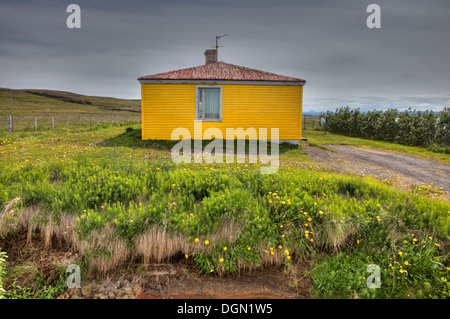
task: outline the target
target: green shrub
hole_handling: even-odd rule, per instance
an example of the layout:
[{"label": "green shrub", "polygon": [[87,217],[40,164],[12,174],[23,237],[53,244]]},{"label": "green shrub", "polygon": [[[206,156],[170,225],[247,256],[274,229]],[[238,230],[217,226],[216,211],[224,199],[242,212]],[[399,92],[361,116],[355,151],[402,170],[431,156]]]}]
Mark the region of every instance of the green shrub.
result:
[{"label": "green shrub", "polygon": [[0,299],[4,299],[3,295],[5,292],[4,288],[3,287],[3,279],[6,274],[6,260],[7,256],[5,252],[0,251]]},{"label": "green shrub", "polygon": [[348,107],[342,108],[342,107],[333,112],[329,111],[321,115],[326,118],[327,124],[327,130],[334,133],[371,139],[390,141],[405,145],[426,147],[436,145],[433,149],[439,146],[450,146],[450,107],[445,107],[437,117],[434,112],[427,110],[423,112],[410,109],[400,112],[394,109],[389,109],[385,112],[379,111],[368,111],[362,114],[359,109],[352,110]]}]

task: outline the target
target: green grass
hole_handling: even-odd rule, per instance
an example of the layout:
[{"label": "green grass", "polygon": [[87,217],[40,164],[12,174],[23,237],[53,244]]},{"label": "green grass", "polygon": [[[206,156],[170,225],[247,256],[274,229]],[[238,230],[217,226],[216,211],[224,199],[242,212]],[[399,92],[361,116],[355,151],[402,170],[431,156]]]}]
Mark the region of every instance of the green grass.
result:
[{"label": "green grass", "polygon": [[[110,138],[105,141],[105,146],[121,146],[133,148],[148,148],[169,151],[180,141],[150,140],[142,140],[142,128],[134,126],[129,128],[122,134]],[[297,152],[300,146],[287,143],[280,143],[278,147],[279,154],[283,154],[289,152]],[[246,140],[244,146],[245,152],[248,156],[251,144],[256,145],[256,151],[260,150],[258,141],[253,140],[253,141]],[[225,154],[227,147],[227,141],[225,140],[218,141],[222,147],[223,154]],[[210,144],[213,140],[201,140],[201,148],[204,149],[206,145]],[[238,143],[235,139],[233,146],[235,155],[237,153],[238,147]],[[196,140],[191,140],[191,151],[194,152]],[[271,144],[270,141],[266,145],[268,154],[271,154]],[[300,153],[294,153],[298,155]],[[304,152],[300,152],[305,154]]]},{"label": "green grass", "polygon": [[[306,156],[298,147],[286,147],[279,171],[272,175],[260,174],[261,163],[205,164],[173,164],[170,155],[171,142],[141,141],[138,123],[131,127],[115,125],[54,131],[15,133],[2,138],[0,168],[0,209],[7,207],[10,215],[2,224],[2,232],[20,229],[18,214],[32,207],[38,207],[37,214],[32,219],[38,229],[50,224],[54,227],[70,219],[76,231],[76,241],[71,243],[78,250],[84,242],[83,255],[91,271],[98,274],[125,265],[131,256],[140,256],[144,262],[173,260],[185,255],[195,263],[199,272],[224,274],[237,271],[241,268],[257,268],[272,264],[289,267],[308,259],[315,261],[309,274],[314,282],[314,292],[318,298],[351,298],[355,291],[362,298],[446,298],[448,294],[449,267],[448,240],[450,221],[450,203],[413,192],[400,191],[374,179],[317,170],[310,166],[302,168],[291,163]],[[382,269],[383,287],[375,292],[368,290],[364,283],[367,263],[378,263]],[[408,272],[404,274],[398,264],[389,269],[395,254],[397,260],[400,251],[408,253]],[[343,272],[339,267],[350,267]],[[312,142],[322,143],[318,138]]]},{"label": "green grass", "polygon": [[378,141],[340,135],[327,132],[325,135],[323,131],[315,131],[307,130],[303,132],[303,137],[307,138],[310,142],[326,145],[344,145],[360,147],[364,147],[387,151],[392,151],[400,153],[423,157],[447,164],[450,164],[450,156],[447,154],[439,152],[434,152],[427,148],[413,146],[409,146],[393,143],[382,141]]},{"label": "green grass", "polygon": [[5,291],[3,287],[3,281],[6,274],[6,260],[8,256],[7,256],[6,252],[0,250],[0,299],[3,299],[4,297],[3,295]]},{"label": "green grass", "polygon": [[311,142],[306,142],[306,144],[312,147],[316,147],[321,149],[335,153],[337,152],[333,150],[332,150],[321,145],[316,144]]},{"label": "green grass", "polygon": [[[10,272],[6,274],[5,278],[12,282],[7,288],[3,295],[3,299],[53,299],[62,293],[67,290],[66,276],[65,267],[60,266],[55,269],[55,279],[48,283],[48,278],[37,269],[35,268],[29,268],[24,270],[23,267],[17,266],[8,270]],[[28,276],[30,279],[30,283],[26,285],[21,285],[17,284],[17,280],[24,276]]]}]

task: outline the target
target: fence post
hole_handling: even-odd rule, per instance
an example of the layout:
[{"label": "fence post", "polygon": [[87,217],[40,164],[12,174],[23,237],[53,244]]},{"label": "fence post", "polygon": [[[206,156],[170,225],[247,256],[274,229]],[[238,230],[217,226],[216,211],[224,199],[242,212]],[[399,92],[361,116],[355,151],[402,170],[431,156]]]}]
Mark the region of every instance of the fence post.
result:
[{"label": "fence post", "polygon": [[14,117],[11,115],[10,114],[11,118],[10,121],[11,125],[10,123],[11,127],[11,132],[14,132]]},{"label": "fence post", "polygon": [[54,129],[54,117],[52,117],[52,129]]},{"label": "fence post", "polygon": [[7,117],[7,132],[10,133],[11,131],[11,115],[8,114]]},{"label": "fence post", "polygon": [[79,125],[81,125],[81,115],[79,115]]},{"label": "fence post", "polygon": [[37,129],[37,118],[35,115],[34,120],[34,130],[36,133]]},{"label": "fence post", "polygon": [[314,130],[314,121],[312,121],[312,130]]}]

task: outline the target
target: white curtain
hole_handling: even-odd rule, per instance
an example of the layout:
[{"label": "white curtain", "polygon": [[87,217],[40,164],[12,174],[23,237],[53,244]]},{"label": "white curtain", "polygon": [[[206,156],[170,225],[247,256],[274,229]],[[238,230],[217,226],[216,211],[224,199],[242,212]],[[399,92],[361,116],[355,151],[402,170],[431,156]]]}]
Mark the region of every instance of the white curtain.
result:
[{"label": "white curtain", "polygon": [[202,88],[200,94],[200,101],[203,101],[204,111],[204,119],[219,119],[220,117],[220,89],[218,88]]}]

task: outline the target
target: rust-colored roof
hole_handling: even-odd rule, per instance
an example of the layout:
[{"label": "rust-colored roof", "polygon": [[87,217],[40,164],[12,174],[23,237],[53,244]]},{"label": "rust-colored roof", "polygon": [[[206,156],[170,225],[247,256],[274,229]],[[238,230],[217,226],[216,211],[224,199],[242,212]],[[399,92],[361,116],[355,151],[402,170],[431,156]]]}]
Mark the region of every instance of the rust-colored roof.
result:
[{"label": "rust-colored roof", "polygon": [[151,75],[143,76],[137,79],[140,80],[217,80],[252,81],[271,81],[294,82],[307,82],[304,80],[292,77],[284,76],[272,73],[249,68],[226,63],[220,61],[220,62],[203,65],[195,67],[188,68],[162,73]]}]

